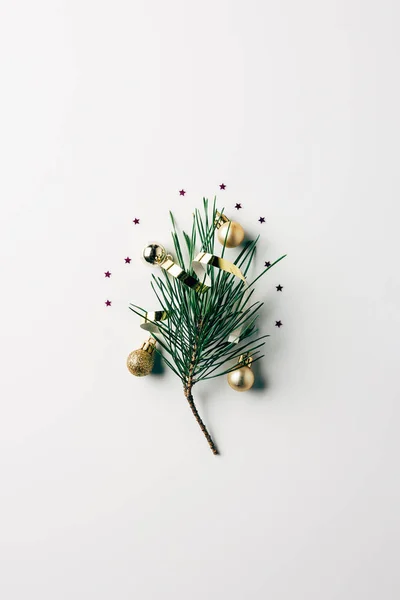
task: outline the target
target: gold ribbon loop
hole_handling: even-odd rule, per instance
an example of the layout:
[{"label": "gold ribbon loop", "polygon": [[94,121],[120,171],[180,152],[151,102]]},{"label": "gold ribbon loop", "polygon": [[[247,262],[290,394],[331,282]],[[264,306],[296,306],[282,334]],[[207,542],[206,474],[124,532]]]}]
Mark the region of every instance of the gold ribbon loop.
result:
[{"label": "gold ribbon loop", "polygon": [[193,263],[196,263],[207,266],[212,266],[234,275],[239,278],[246,283],[245,277],[237,266],[229,261],[223,258],[204,252],[201,252],[194,258]]},{"label": "gold ribbon loop", "polygon": [[145,330],[151,332],[157,333],[159,330],[157,323],[158,322],[168,319],[168,313],[165,311],[154,311],[152,312],[148,312],[141,318],[141,322],[140,327]]},{"label": "gold ribbon loop", "polygon": [[232,331],[229,336],[228,341],[230,343],[239,343],[241,338],[242,331],[242,327],[239,327],[239,328]]},{"label": "gold ribbon loop", "polygon": [[179,280],[183,284],[197,292],[203,293],[211,287],[202,283],[196,278],[190,275],[183,270],[179,265],[175,263],[169,255],[167,255],[166,259],[159,265],[168,272],[172,276]]},{"label": "gold ribbon loop", "polygon": [[[144,259],[151,264],[163,268],[167,273],[175,278],[183,284],[197,292],[202,293],[206,292],[211,287],[210,282],[206,283],[201,282],[198,278],[188,274],[183,268],[174,261],[171,255],[167,253],[164,247],[158,244],[152,243],[144,249],[143,254]],[[199,252],[191,263],[197,264],[206,269],[207,265],[220,269],[237,277],[246,283],[245,277],[237,266],[224,258],[205,252]]]}]

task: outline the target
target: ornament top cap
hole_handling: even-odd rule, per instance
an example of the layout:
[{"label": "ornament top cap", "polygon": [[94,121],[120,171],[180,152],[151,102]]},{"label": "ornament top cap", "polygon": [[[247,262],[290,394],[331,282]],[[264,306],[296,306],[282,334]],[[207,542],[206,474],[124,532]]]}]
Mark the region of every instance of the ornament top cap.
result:
[{"label": "ornament top cap", "polygon": [[228,217],[224,214],[222,214],[218,211],[216,211],[215,224],[215,226],[218,230],[222,225],[224,223],[230,222],[229,221]]},{"label": "ornament top cap", "polygon": [[143,253],[143,257],[145,261],[152,265],[161,265],[165,261],[167,257],[167,253],[165,249],[162,245],[156,243],[152,243],[144,248]]},{"label": "ornament top cap", "polygon": [[141,349],[146,351],[150,354],[152,354],[156,348],[156,341],[154,338],[150,337],[148,340],[143,343]]},{"label": "ornament top cap", "polygon": [[253,361],[253,358],[248,354],[250,353],[245,353],[241,355],[240,356],[238,360],[238,364],[243,365],[250,367]]}]

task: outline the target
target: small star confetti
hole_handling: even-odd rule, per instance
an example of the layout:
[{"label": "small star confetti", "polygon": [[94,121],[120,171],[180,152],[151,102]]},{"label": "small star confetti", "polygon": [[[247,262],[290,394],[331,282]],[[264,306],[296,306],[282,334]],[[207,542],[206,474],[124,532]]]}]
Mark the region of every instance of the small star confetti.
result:
[{"label": "small star confetti", "polygon": [[108,271],[104,273],[106,278],[110,278],[111,276],[111,272]]},{"label": "small star confetti", "polygon": [[108,307],[112,305],[110,304],[112,304],[110,300],[106,300],[105,305]]},{"label": "small star confetti", "polygon": [[240,208],[241,210],[242,206],[240,203],[236,203],[235,205],[235,209],[239,210]]},{"label": "small star confetti", "polygon": [[136,218],[134,218],[133,223],[136,225],[140,223],[140,219]]},{"label": "small star confetti", "polygon": [[276,290],[278,291],[282,291],[283,290],[283,286],[279,284],[280,285],[276,286]]},{"label": "small star confetti", "polygon": [[223,183],[221,184],[220,185],[220,190],[224,190],[226,189],[226,185]]},{"label": "small star confetti", "polygon": [[280,320],[275,322],[275,326],[279,328],[282,326],[282,322]]},{"label": "small star confetti", "polygon": [[260,217],[259,220],[260,223],[265,223],[265,218],[264,217]]},{"label": "small star confetti", "polygon": [[124,259],[126,264],[129,264],[131,262],[131,258],[127,257]]},{"label": "small star confetti", "polygon": [[182,188],[179,192],[180,195],[183,196],[185,195],[186,191],[183,189]]},{"label": "small star confetti", "polygon": [[271,266],[271,262],[269,261],[265,261],[265,263],[264,263],[266,268],[269,268]]}]

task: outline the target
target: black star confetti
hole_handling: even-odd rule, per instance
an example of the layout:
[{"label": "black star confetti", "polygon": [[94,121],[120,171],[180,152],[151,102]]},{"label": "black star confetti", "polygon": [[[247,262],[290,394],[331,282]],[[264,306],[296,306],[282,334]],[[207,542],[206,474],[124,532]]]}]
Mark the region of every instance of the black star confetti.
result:
[{"label": "black star confetti", "polygon": [[240,208],[241,210],[242,206],[240,203],[236,203],[235,205],[235,209],[239,210]]},{"label": "black star confetti", "polygon": [[223,183],[221,184],[220,185],[220,190],[224,190],[226,189],[226,185]]},{"label": "black star confetti", "polygon": [[263,217],[261,217],[258,219],[260,223],[265,223],[265,218]]},{"label": "black star confetti", "polygon": [[276,286],[276,290],[278,291],[282,291],[283,290],[283,286],[279,284],[280,285]]},{"label": "black star confetti", "polygon": [[265,261],[265,263],[264,263],[266,268],[269,268],[271,266],[271,262],[269,261]]},{"label": "black star confetti", "polygon": [[133,223],[136,225],[140,223],[140,219],[136,218],[134,218]]},{"label": "black star confetti", "polygon": [[280,320],[275,322],[275,326],[279,328],[282,326],[282,322]]}]

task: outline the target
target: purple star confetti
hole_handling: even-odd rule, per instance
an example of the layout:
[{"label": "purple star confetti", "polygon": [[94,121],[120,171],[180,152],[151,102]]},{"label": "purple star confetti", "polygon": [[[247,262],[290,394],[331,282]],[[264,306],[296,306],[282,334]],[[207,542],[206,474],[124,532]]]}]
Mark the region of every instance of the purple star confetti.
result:
[{"label": "purple star confetti", "polygon": [[226,189],[226,185],[223,183],[221,183],[220,186],[220,190],[224,190]]},{"label": "purple star confetti", "polygon": [[186,191],[183,189],[182,188],[179,192],[180,195],[183,196],[185,195]]},{"label": "purple star confetti", "polygon": [[104,274],[106,278],[110,278],[111,276],[111,272],[108,271],[104,273]]},{"label": "purple star confetti", "polygon": [[134,224],[136,225],[140,223],[140,219],[136,218],[134,218],[133,221]]},{"label": "purple star confetti", "polygon": [[106,307],[110,307],[112,303],[111,302],[110,300],[106,300],[105,303]]},{"label": "purple star confetti", "polygon": [[131,262],[131,258],[127,257],[123,260],[125,260],[125,264],[129,264]]}]

